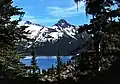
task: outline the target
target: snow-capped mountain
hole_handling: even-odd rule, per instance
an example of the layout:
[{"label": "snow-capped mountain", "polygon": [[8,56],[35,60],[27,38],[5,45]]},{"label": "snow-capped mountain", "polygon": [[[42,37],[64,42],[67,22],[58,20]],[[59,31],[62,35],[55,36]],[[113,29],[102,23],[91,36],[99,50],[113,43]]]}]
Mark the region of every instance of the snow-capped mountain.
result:
[{"label": "snow-capped mountain", "polygon": [[[57,54],[59,50],[60,55],[69,55],[69,52],[73,50],[79,46],[81,49],[82,47],[82,46],[88,39],[89,41],[90,35],[89,35],[85,32],[80,33],[82,34],[78,34],[77,27],[73,25],[72,25],[63,19],[62,19],[60,20],[56,23],[56,24],[51,27],[43,26],[39,24],[34,23],[29,21],[26,21],[24,25],[26,26],[30,26],[25,30],[29,30],[31,33],[31,34],[27,36],[32,39],[34,38],[35,39],[34,43],[35,41],[36,54],[38,55],[42,55],[47,56],[45,55],[50,55],[52,56],[57,55]],[[27,46],[27,51],[29,51],[31,47],[31,45]],[[31,44],[32,44],[32,42],[28,42]]]}]

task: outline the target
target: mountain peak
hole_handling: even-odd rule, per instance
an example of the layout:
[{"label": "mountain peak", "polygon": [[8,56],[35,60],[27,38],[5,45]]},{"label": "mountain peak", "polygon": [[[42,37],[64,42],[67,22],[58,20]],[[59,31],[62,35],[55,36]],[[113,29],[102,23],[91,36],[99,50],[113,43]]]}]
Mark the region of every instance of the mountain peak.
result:
[{"label": "mountain peak", "polygon": [[27,21],[23,24],[32,24],[32,22],[28,21]]},{"label": "mountain peak", "polygon": [[60,19],[54,26],[65,28],[70,28],[68,27],[74,26],[72,25],[65,20],[64,19]]},{"label": "mountain peak", "polygon": [[66,20],[62,19],[61,19],[57,22],[62,23],[67,23]]},{"label": "mountain peak", "polygon": [[38,26],[42,26],[39,24],[38,24],[28,21],[27,20],[24,24],[34,25]]}]

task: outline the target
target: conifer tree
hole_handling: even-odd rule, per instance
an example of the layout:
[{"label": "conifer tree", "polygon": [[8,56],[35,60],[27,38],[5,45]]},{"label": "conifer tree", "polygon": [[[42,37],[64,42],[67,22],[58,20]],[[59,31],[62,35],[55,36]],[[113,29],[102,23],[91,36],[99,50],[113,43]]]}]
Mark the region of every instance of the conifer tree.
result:
[{"label": "conifer tree", "polygon": [[54,65],[52,63],[52,68],[50,69],[54,70]]},{"label": "conifer tree", "polygon": [[[96,74],[93,72],[97,72],[107,70],[114,60],[115,61],[118,56],[119,58],[118,53],[120,53],[120,47],[119,41],[120,43],[119,32],[120,32],[119,28],[120,24],[119,25],[120,9],[120,1],[118,0],[85,0],[86,9],[85,7],[86,13],[87,15],[91,15],[93,16],[90,22],[90,24],[86,25],[85,24],[82,28],[86,30],[92,30],[89,33],[94,35],[94,50],[96,51],[89,52],[89,50],[86,52],[82,54],[84,58],[81,60],[84,61],[82,65],[85,66],[85,62],[88,69],[88,70],[91,69],[91,75]],[[78,4],[79,1],[84,1],[82,0],[76,0],[74,1]]]},{"label": "conifer tree", "polygon": [[32,54],[31,52],[32,56],[32,59],[31,64],[33,67],[33,73],[35,73],[37,68],[36,58],[35,60],[36,56],[35,55],[35,43],[33,41],[32,50]]},{"label": "conifer tree", "polygon": [[44,69],[42,69],[42,74],[45,75],[46,75],[47,71]]},{"label": "conifer tree", "polygon": [[[23,70],[21,69],[25,66],[20,62],[21,54],[17,54],[20,52],[17,51],[17,47],[18,47],[20,42],[24,39],[26,40],[28,39],[27,36],[28,32],[24,30],[28,27],[24,26],[18,26],[18,24],[22,19],[23,16],[25,12],[21,12],[22,8],[18,8],[17,6],[13,6],[12,1],[6,4],[1,5],[0,8],[0,78],[13,79],[17,77],[23,76],[23,74],[25,74]],[[13,16],[19,16],[18,20],[11,20],[12,15]]]},{"label": "conifer tree", "polygon": [[58,80],[60,79],[60,74],[62,62],[61,57],[59,54],[59,53],[58,51],[57,60],[57,68]]}]

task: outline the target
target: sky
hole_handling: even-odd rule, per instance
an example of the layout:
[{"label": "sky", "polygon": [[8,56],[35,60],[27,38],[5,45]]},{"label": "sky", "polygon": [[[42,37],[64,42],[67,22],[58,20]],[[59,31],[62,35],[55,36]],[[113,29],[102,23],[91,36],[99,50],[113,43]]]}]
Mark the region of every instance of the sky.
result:
[{"label": "sky", "polygon": [[[24,23],[25,21],[29,21],[39,24],[46,26],[52,26],[56,23],[61,19],[65,19],[68,22],[74,25],[79,25],[88,24],[89,22],[89,17],[86,17],[85,10],[85,6],[83,2],[80,2],[79,4],[79,8],[77,12],[77,6],[74,2],[74,0],[13,0],[13,5],[15,6],[17,6],[24,9],[22,11],[26,12],[25,13],[25,14],[21,23]],[[13,19],[16,19],[14,16]]]}]

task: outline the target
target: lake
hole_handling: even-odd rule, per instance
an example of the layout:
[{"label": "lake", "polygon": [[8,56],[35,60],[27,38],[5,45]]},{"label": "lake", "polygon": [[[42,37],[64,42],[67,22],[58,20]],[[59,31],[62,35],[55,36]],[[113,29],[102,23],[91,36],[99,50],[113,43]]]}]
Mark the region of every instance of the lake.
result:
[{"label": "lake", "polygon": [[[45,69],[53,67],[52,66],[52,63],[55,67],[56,63],[56,60],[57,62],[56,56],[50,56],[52,57],[44,56],[38,56],[36,57],[37,63],[40,69]],[[31,65],[31,62],[32,56],[26,56],[26,58],[19,60],[22,62],[27,65]],[[66,62],[71,59],[71,56],[62,56],[62,62]]]}]

